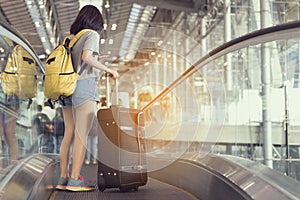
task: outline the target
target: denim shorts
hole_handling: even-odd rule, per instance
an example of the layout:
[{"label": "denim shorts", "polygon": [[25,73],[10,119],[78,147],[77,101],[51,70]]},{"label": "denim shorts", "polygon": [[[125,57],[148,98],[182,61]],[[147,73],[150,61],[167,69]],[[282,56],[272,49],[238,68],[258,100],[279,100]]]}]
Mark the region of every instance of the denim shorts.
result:
[{"label": "denim shorts", "polygon": [[76,88],[74,92],[71,96],[64,98],[63,101],[59,101],[60,105],[67,107],[77,107],[81,105],[85,102],[90,100],[99,102],[99,98],[97,85],[96,80],[95,78],[86,78],[88,79],[77,80],[77,83]]}]

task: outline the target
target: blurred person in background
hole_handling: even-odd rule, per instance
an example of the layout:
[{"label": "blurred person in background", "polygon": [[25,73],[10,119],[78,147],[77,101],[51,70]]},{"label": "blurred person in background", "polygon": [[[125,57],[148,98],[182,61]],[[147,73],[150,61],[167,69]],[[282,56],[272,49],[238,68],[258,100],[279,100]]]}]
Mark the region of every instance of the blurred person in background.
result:
[{"label": "blurred person in background", "polygon": [[53,123],[53,133],[56,139],[56,153],[59,153],[59,151],[61,144],[61,143],[63,139],[65,126],[64,128],[64,121],[63,116],[62,109],[61,107],[57,107],[55,116],[52,121]]},{"label": "blurred person in background", "polygon": [[53,153],[55,150],[55,143],[53,135],[53,125],[47,114],[43,113],[42,112],[42,105],[38,105],[37,108],[37,113],[33,116],[32,121],[32,125],[33,135],[38,137],[38,152],[41,153]]},{"label": "blurred person in background", "polygon": [[89,165],[92,161],[92,164],[97,164],[97,156],[98,146],[97,148],[98,142],[98,134],[97,130],[99,130],[97,126],[98,126],[98,121],[94,119],[93,126],[90,131],[87,140],[87,146],[86,157],[85,164]]}]

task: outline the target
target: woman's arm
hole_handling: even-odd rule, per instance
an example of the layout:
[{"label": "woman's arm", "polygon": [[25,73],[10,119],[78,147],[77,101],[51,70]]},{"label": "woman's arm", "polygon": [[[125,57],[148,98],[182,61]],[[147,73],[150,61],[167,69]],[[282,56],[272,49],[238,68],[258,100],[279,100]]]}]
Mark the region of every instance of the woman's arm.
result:
[{"label": "woman's arm", "polygon": [[113,75],[113,79],[114,77],[115,79],[119,77],[119,75],[117,71],[110,69],[104,65],[100,62],[98,61],[97,57],[93,56],[93,52],[90,50],[84,50],[82,54],[82,60],[86,63],[98,69],[103,70]]}]

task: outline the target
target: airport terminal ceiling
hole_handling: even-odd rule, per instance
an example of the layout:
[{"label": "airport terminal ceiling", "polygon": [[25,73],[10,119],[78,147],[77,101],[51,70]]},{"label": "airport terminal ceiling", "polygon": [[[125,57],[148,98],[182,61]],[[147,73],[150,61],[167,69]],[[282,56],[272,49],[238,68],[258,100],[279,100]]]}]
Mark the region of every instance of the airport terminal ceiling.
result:
[{"label": "airport terminal ceiling", "polygon": [[[131,0],[79,0],[75,1],[71,0],[16,0],[12,1],[0,0],[0,17],[6,21],[16,29],[27,39],[41,59],[45,59],[52,49],[58,45],[69,32],[69,28],[76,16],[79,10],[83,5],[92,4],[98,7],[102,11],[105,22],[105,30],[101,34],[100,52],[105,55],[110,55],[107,64],[108,66],[118,69],[120,73],[124,72],[141,65],[151,60],[151,54],[160,41],[166,39],[168,30],[175,30],[200,43],[210,32],[215,31],[212,40],[216,44],[210,44],[206,46],[206,52],[226,42],[221,39],[224,34],[224,30],[221,26],[217,26],[224,18],[225,4],[231,5],[232,18],[242,19],[247,16],[246,12],[247,8],[256,9],[255,6],[259,1],[236,0],[232,1],[226,0]],[[293,1],[283,2],[278,1],[278,5],[272,6],[286,18],[285,11],[298,13],[297,9],[293,9]],[[233,38],[250,31],[250,29],[244,30],[237,26],[232,25],[232,32]],[[252,26],[251,17],[247,25]],[[246,8],[243,12],[243,7]]]},{"label": "airport terminal ceiling", "polygon": [[[191,23],[197,24],[197,20],[208,14],[211,8],[217,4],[223,5],[224,1],[204,0],[150,0],[98,0],[94,1],[82,0],[77,1],[69,0],[16,0],[12,1],[0,0],[0,16],[20,32],[30,43],[42,60],[46,57],[52,49],[56,47],[59,42],[63,40],[64,36],[69,33],[69,28],[81,6],[88,4],[97,5],[102,12],[107,26],[101,37],[103,39],[101,45],[105,45],[105,49],[102,54],[110,54],[116,56],[112,59],[119,59],[115,62],[135,60],[132,65],[136,67],[136,63],[143,62],[147,56],[148,52],[137,52],[136,50],[145,43],[148,47],[154,45],[161,36],[151,34],[147,35],[147,29],[151,27],[161,27],[173,29],[181,29],[180,31],[185,32],[186,27],[179,23],[187,14],[191,15]],[[123,41],[112,42],[111,38],[116,35]],[[126,53],[120,53],[121,49],[126,49]],[[106,49],[106,43],[109,43],[109,49]],[[155,34],[164,34],[156,32]]]}]

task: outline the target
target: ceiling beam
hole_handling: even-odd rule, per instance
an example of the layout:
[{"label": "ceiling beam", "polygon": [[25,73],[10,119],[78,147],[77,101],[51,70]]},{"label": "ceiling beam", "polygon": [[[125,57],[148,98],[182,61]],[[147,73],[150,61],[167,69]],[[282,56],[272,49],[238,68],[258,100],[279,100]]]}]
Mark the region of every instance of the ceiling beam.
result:
[{"label": "ceiling beam", "polygon": [[54,0],[50,0],[50,4],[52,12],[56,27],[57,30],[53,30],[57,32],[59,43],[61,43],[63,41],[64,37],[64,35],[63,35],[59,19],[57,11],[56,6],[54,3]]},{"label": "ceiling beam", "polygon": [[114,0],[113,3],[134,3],[142,5],[156,6],[157,8],[161,8],[171,10],[189,12],[199,12],[197,11],[199,10],[195,9],[193,0],[180,0],[182,1],[174,0]]},{"label": "ceiling beam", "polygon": [[40,8],[38,3],[35,1],[26,1],[25,3],[27,7],[28,12],[35,26],[36,31],[41,39],[42,45],[44,48],[44,52],[48,53],[52,50],[52,46],[50,42],[50,38],[46,27],[44,19],[44,15],[40,12]]}]

